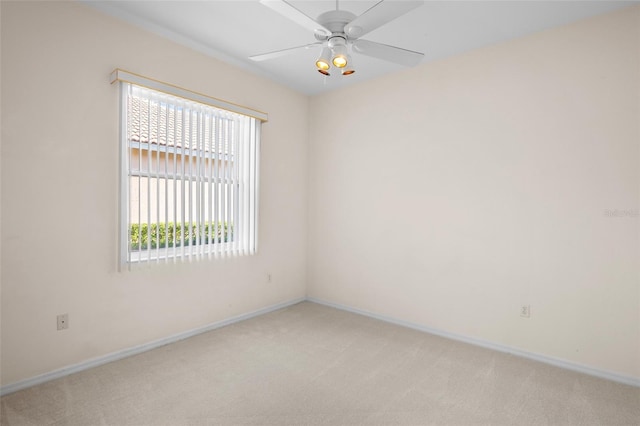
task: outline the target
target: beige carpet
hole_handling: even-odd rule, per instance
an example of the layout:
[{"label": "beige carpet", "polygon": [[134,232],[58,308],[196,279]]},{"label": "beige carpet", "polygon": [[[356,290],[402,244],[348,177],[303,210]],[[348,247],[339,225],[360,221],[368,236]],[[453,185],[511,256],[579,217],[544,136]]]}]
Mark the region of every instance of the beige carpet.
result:
[{"label": "beige carpet", "polygon": [[288,308],[194,337],[190,339],[5,396],[1,399],[2,425],[405,425],[640,425],[640,389],[607,381],[412,330],[319,305],[305,302]]}]

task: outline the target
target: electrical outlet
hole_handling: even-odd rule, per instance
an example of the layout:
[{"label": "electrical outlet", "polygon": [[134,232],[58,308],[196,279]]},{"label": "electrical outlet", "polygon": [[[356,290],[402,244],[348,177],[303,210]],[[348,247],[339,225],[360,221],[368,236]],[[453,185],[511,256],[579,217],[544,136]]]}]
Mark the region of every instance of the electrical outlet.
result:
[{"label": "electrical outlet", "polygon": [[68,329],[69,327],[69,321],[68,314],[62,314],[57,316],[57,330],[61,330]]},{"label": "electrical outlet", "polygon": [[520,316],[526,318],[530,318],[531,311],[530,310],[530,305],[522,305],[520,309]]}]

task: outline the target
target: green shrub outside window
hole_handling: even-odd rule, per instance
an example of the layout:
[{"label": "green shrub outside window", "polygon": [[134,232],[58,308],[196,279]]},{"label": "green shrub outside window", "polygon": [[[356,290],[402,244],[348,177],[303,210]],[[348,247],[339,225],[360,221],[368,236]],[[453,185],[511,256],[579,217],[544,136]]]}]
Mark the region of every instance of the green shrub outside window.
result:
[{"label": "green shrub outside window", "polygon": [[196,245],[198,240],[203,244],[229,242],[229,238],[232,234],[233,227],[226,223],[216,223],[214,222],[202,224],[199,229],[196,223],[177,223],[170,222],[166,223],[154,223],[150,225],[151,232],[149,234],[149,226],[145,223],[141,224],[135,223],[130,225],[129,240],[130,250],[134,251],[141,250],[148,250],[150,241],[150,249],[179,247],[183,246]]}]

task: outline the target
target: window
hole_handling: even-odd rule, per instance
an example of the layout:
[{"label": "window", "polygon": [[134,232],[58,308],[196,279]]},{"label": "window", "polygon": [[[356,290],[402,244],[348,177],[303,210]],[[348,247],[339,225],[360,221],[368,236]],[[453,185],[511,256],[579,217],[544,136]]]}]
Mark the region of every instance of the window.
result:
[{"label": "window", "polygon": [[[220,104],[236,109],[243,108],[117,70],[121,88],[121,178],[120,257],[122,265],[143,262],[170,262],[253,254],[257,247],[258,180],[261,119],[215,106]],[[135,84],[132,77],[142,80],[143,85]]]}]

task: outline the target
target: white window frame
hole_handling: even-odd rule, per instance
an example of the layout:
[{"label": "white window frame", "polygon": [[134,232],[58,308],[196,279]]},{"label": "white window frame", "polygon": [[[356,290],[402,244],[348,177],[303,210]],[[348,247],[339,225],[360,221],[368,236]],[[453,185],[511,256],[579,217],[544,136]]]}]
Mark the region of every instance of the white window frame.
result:
[{"label": "white window frame", "polygon": [[[224,101],[122,70],[116,69],[111,76],[112,83],[120,82],[120,174],[119,261],[121,269],[137,263],[189,261],[199,259],[253,254],[257,251],[260,139],[261,123],[267,121],[268,117],[265,113]],[[137,177],[139,192],[142,178],[146,178],[148,186],[153,178],[158,186],[163,179],[165,187],[172,181],[172,187],[182,184],[180,205],[184,214],[185,198],[185,182],[189,182],[189,194],[196,181],[196,197],[189,196],[189,219],[192,219],[194,200],[198,206],[208,198],[200,191],[201,185],[208,185],[208,192],[213,187],[224,189],[225,201],[220,203],[230,212],[223,218],[233,220],[234,238],[231,242],[217,242],[215,238],[212,243],[205,244],[200,241],[200,233],[196,237],[196,244],[184,245],[162,248],[151,248],[151,235],[147,235],[147,248],[142,249],[142,224],[147,224],[147,233],[151,234],[150,207],[147,212],[148,218],[144,223],[139,217],[137,222],[130,217],[130,186],[132,177]],[[227,138],[217,148],[225,148],[223,156],[210,145],[209,154],[203,149],[192,158],[191,145],[171,146],[167,143],[163,146],[158,141],[154,144],[131,140],[128,125],[128,99],[134,91],[148,93],[154,97],[156,92],[166,95],[163,99],[180,98],[172,108],[182,107],[190,111],[196,110],[217,125],[227,124],[234,139],[235,152],[229,151]],[[168,155],[172,150],[175,159],[179,152],[183,161],[188,150],[190,166],[192,161],[215,163],[214,156],[226,158],[221,163],[229,163],[233,154],[234,171],[227,176],[213,175],[212,168],[207,176],[199,171],[186,175],[177,169],[168,172]],[[137,149],[140,157],[146,144],[148,167],[147,171],[133,170],[130,163],[132,149]],[[132,250],[130,246],[130,231],[132,222],[139,225],[140,250]],[[203,230],[206,223],[212,223],[199,213],[205,209],[200,207],[195,211],[197,228]],[[164,173],[160,172],[160,151],[164,149]],[[156,150],[157,161],[155,174],[151,169],[153,154]],[[209,192],[208,204],[218,209]],[[174,191],[173,208],[178,203]],[[197,136],[204,139],[198,127]],[[166,196],[164,200],[166,211],[168,200]],[[181,224],[186,224],[183,213]],[[158,215],[156,219],[158,224],[162,223]],[[213,136],[210,136],[210,144],[214,143]],[[209,219],[213,214],[209,208]],[[169,219],[165,216],[165,226]],[[172,220],[177,223],[177,215]],[[218,227],[222,217],[218,217]],[[189,230],[193,223],[189,220]],[[147,198],[152,196],[148,191]]]}]

